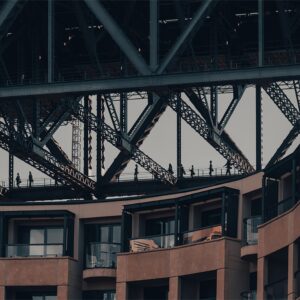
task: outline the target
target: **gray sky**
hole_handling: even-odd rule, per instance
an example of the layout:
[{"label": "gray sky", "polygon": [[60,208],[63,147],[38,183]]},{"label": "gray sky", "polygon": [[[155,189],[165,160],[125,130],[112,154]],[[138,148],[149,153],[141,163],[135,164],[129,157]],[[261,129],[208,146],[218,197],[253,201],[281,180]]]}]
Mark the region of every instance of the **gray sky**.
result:
[{"label": "gray sky", "polygon": [[[254,87],[248,87],[226,128],[227,131],[252,164],[255,165],[255,92]],[[167,168],[169,163],[176,167],[176,115],[174,111],[168,107],[143,144],[141,149],[158,163]],[[193,163],[195,169],[207,169],[209,160],[212,160],[214,167],[222,167],[225,163],[225,159],[216,151],[186,123],[182,120],[182,161],[185,168],[189,169]],[[263,93],[263,164],[266,164],[274,152],[291,129],[291,125],[265,93]],[[71,126],[67,125],[60,128],[55,135],[55,137],[66,152],[71,158]],[[35,179],[47,177],[45,175],[36,170],[15,158],[15,175],[18,171],[22,178],[26,179],[28,175],[29,170],[31,170]],[[146,100],[133,100],[129,102],[129,128],[133,123],[146,105]],[[8,154],[4,151],[0,149],[0,176],[1,180],[7,180],[8,174]],[[231,94],[223,94],[219,96],[219,121],[232,98]],[[118,153],[118,150],[105,142],[106,151],[105,166],[108,167]],[[126,169],[124,173],[132,173],[135,162],[131,162]],[[296,106],[296,99],[293,91],[288,91],[287,94]],[[299,136],[290,149],[287,154],[291,153],[300,142]],[[96,174],[95,168],[96,164],[94,159],[91,174]],[[93,134],[93,150],[95,159],[95,134]],[[111,124],[109,117],[106,113],[106,120],[108,124]],[[189,104],[192,105],[187,99],[183,99]],[[117,111],[119,104],[117,101]]]}]

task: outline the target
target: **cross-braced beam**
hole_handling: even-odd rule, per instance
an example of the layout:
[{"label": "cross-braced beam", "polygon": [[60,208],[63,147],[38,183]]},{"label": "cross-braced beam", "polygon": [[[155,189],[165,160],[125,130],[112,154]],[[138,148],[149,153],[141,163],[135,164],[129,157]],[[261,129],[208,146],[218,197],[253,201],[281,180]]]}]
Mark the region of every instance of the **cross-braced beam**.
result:
[{"label": "cross-braced beam", "polygon": [[[108,125],[102,122],[100,122],[94,114],[90,113],[88,116],[89,120],[89,125],[92,130],[96,132],[101,131],[102,135],[105,139],[107,141],[122,151],[127,153],[132,159],[155,177],[163,182],[169,183],[173,185],[176,183],[177,179],[170,173],[147,155],[140,150],[139,150],[137,146],[133,145],[124,137],[115,131]],[[74,110],[74,114],[80,121],[84,122],[87,116],[84,113],[84,109],[80,104]]]},{"label": "cross-braced beam", "polygon": [[300,114],[284,92],[276,82],[275,82],[268,85],[264,86],[263,87],[266,92],[276,105],[286,117],[294,127],[295,125],[300,118]]},{"label": "cross-braced beam", "polygon": [[176,97],[170,97],[168,103],[171,108],[175,111],[180,114],[183,119],[201,136],[217,150],[225,159],[230,160],[236,169],[243,174],[248,174],[254,171],[254,169],[251,165],[247,159],[237,152],[226,142],[222,136],[218,136],[215,132],[213,132],[206,122],[197,114],[193,111],[194,110],[181,99],[180,111],[178,111],[178,106]]},{"label": "cross-braced beam", "polygon": [[84,189],[88,192],[96,193],[96,183],[92,180],[74,168],[59,161],[51,154],[43,149],[33,145],[31,141],[25,138],[14,129],[12,133],[7,126],[2,122],[0,122],[0,147],[7,151],[9,151],[17,157],[57,181],[63,184],[72,186],[74,188]]}]

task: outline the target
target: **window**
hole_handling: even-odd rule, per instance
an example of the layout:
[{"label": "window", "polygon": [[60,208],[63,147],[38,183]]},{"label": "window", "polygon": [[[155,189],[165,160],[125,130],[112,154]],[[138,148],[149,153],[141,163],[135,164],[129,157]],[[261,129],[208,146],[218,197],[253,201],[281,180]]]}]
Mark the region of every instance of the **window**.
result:
[{"label": "window", "polygon": [[175,220],[172,218],[165,218],[161,219],[152,219],[146,220],[145,227],[145,236],[165,235],[170,235],[175,233]]},{"label": "window", "polygon": [[95,268],[97,267],[102,268],[114,268],[116,265],[116,253],[120,252],[121,232],[121,226],[118,224],[87,224],[85,228],[86,238],[86,268]]},{"label": "window", "polygon": [[83,300],[116,300],[116,295],[115,291],[85,291],[87,292],[83,292]]},{"label": "window", "polygon": [[18,243],[28,245],[28,249],[23,249],[24,252],[27,252],[27,255],[32,256],[53,256],[58,255],[63,256],[63,227],[19,227],[18,234]]},{"label": "window", "polygon": [[55,292],[37,292],[19,291],[16,293],[16,297],[13,299],[20,300],[57,300],[57,297]]},{"label": "window", "polygon": [[221,224],[221,215],[222,211],[220,207],[216,209],[204,211],[201,214],[201,227],[206,227],[210,226],[217,225]]}]

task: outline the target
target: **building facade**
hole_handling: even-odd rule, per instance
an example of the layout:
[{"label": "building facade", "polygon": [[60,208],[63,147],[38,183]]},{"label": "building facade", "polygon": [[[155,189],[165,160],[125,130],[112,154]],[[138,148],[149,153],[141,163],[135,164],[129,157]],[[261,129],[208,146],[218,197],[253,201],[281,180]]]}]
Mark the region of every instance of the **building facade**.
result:
[{"label": "building facade", "polygon": [[300,147],[295,152],[263,172],[217,184],[210,184],[203,188],[196,188],[150,196],[89,201],[30,201],[19,203],[0,202],[0,300],[32,300],[99,299],[103,300],[150,299],[174,300],[201,299],[296,299],[300,294]]}]

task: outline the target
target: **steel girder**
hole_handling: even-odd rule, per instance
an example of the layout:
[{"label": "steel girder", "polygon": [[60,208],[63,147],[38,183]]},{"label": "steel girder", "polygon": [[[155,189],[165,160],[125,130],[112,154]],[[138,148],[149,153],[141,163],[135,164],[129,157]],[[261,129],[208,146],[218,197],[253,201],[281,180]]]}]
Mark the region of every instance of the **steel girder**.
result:
[{"label": "steel girder", "polygon": [[276,105],[286,117],[294,127],[295,125],[300,118],[300,114],[295,107],[277,83],[276,84],[275,82],[268,85],[264,86],[263,87],[266,92]]},{"label": "steel girder", "polygon": [[182,100],[181,99],[180,111],[178,111],[178,105],[176,97],[170,97],[168,103],[171,108],[175,111],[180,114],[183,119],[201,136],[209,143],[226,159],[231,161],[236,169],[243,174],[248,174],[255,171],[254,169],[246,158],[241,155],[234,150],[232,148],[224,139],[222,136],[218,136],[199,115],[194,112],[191,107]]},{"label": "steel girder", "polygon": [[[90,113],[88,116],[88,120],[90,128],[96,132],[101,131],[103,138],[111,144],[116,147],[122,151],[127,153],[133,160],[150,173],[156,178],[164,182],[169,183],[173,185],[177,182],[176,178],[147,155],[140,150],[139,150],[137,146],[131,144],[129,140],[125,137],[115,131],[108,125],[98,120],[94,114]],[[86,116],[84,113],[84,109],[80,104],[74,108],[74,114],[80,121],[85,122]]]},{"label": "steel girder", "polygon": [[112,121],[114,128],[117,132],[121,132],[121,128],[119,118],[117,113],[112,99],[110,95],[104,94],[106,95],[103,95],[106,104]]},{"label": "steel girder", "polygon": [[266,166],[266,168],[267,168],[278,162],[285,154],[286,152],[300,133],[300,123],[294,126],[278,148],[275,153],[270,160]]},{"label": "steel girder", "polygon": [[299,80],[295,80],[294,82],[293,80],[294,88],[295,92],[298,105],[298,109],[300,110],[300,82]]},{"label": "steel girder", "polygon": [[300,79],[300,68],[297,64],[291,66],[265,67],[240,70],[227,70],[200,72],[169,74],[155,74],[144,76],[140,76],[124,78],[104,79],[75,82],[62,82],[47,84],[0,87],[0,98],[49,95],[66,94],[88,94],[107,93],[112,91],[116,92],[146,90],[155,90],[161,88],[172,88],[185,87],[218,85],[219,86],[241,84],[252,84],[267,81],[283,81]]},{"label": "steel girder", "polygon": [[24,136],[14,130],[13,132],[2,122],[0,122],[0,147],[16,156],[17,157],[45,174],[63,184],[72,186],[74,188],[85,189],[87,192],[96,193],[96,182],[95,182],[74,168],[59,161],[47,151],[34,145],[31,140],[24,139]]}]

